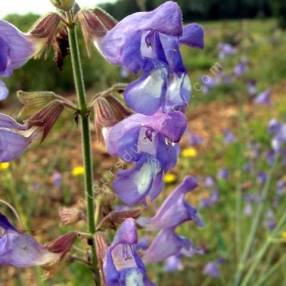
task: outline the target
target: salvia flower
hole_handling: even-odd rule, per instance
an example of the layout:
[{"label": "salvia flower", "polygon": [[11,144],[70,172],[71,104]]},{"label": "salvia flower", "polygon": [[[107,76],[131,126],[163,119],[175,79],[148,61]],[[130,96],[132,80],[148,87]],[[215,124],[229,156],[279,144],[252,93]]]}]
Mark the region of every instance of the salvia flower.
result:
[{"label": "salvia flower", "polygon": [[232,143],[236,141],[236,138],[232,131],[229,129],[225,129],[223,133],[223,139],[225,144],[227,145]]},{"label": "salvia flower", "polygon": [[129,85],[125,92],[125,99],[130,108],[139,113],[147,115],[152,115],[162,107],[165,112],[176,109],[183,110],[189,101],[191,90],[191,84],[182,60],[179,48],[181,44],[197,48],[203,48],[204,44],[204,33],[202,28],[197,24],[190,24],[183,27],[182,18],[182,13],[178,5],[172,1],[167,1],[156,9],[149,12],[141,12],[133,14],[125,18],[103,36],[95,38],[95,43],[101,53],[109,62],[123,66],[132,72],[143,72],[142,76],[137,80]]},{"label": "salvia flower", "polygon": [[250,80],[248,81],[247,81],[246,85],[248,93],[248,94],[250,97],[254,97],[257,93],[257,88],[256,81],[254,80]]},{"label": "salvia flower", "polygon": [[191,241],[181,236],[177,235],[174,228],[168,228],[160,231],[148,248],[144,253],[143,258],[144,263],[157,263],[163,261],[169,257],[175,255],[179,255],[181,254],[190,257],[196,254],[202,254],[201,250],[195,247]]},{"label": "salvia flower", "polygon": [[235,55],[237,53],[237,49],[232,45],[228,43],[221,43],[218,45],[219,55],[219,59],[223,60],[224,59],[229,56]]},{"label": "salvia flower", "polygon": [[224,181],[228,179],[229,177],[229,172],[226,168],[222,168],[218,170],[217,177],[219,180],[223,180]]},{"label": "salvia flower", "polygon": [[22,233],[17,230],[8,220],[5,216],[0,213],[0,229],[3,234],[0,238],[0,265],[7,265],[22,268],[36,266],[49,266],[54,264],[60,261],[68,252],[71,248],[77,236],[77,233],[71,233],[63,236],[46,246],[40,244],[32,237],[28,235]]},{"label": "salvia flower", "polygon": [[103,263],[103,267],[105,282],[107,286],[128,286],[135,285],[150,286],[154,285],[148,278],[146,272],[145,267],[139,255],[136,251],[136,245],[138,241],[136,226],[134,219],[129,218],[125,220],[122,224],[118,230],[116,235],[112,243],[106,252]]},{"label": "salvia flower", "polygon": [[195,179],[191,177],[186,177],[182,183],[171,193],[163,203],[154,216],[150,220],[146,219],[139,220],[143,226],[149,229],[157,229],[157,230],[175,227],[187,221],[194,221],[197,225],[202,226],[203,224],[197,213],[197,210],[190,205],[185,199],[185,195],[189,192],[193,191],[197,186]]},{"label": "salvia flower", "polygon": [[[15,69],[19,68],[23,65],[33,56],[34,51],[32,45],[25,35],[19,31],[16,27],[4,20],[0,20],[0,77],[10,77]],[[6,98],[8,94],[8,90],[3,82],[0,79],[0,101]]]},{"label": "salvia flower", "polygon": [[139,114],[132,115],[111,127],[103,129],[103,135],[109,154],[118,156],[126,162],[134,162],[135,166],[131,169],[119,171],[113,184],[113,188],[123,202],[129,205],[144,203],[147,196],[152,200],[157,197],[162,187],[162,180],[163,174],[175,165],[177,160],[179,147],[177,143],[182,136],[186,128],[186,119],[183,113],[179,112],[172,112],[168,114],[159,112],[152,116],[147,116]]},{"label": "salvia flower", "polygon": [[213,261],[206,264],[203,270],[203,273],[213,278],[217,278],[221,276],[219,269],[220,262],[217,260],[215,261]]},{"label": "salvia flower", "polygon": [[270,105],[272,101],[271,100],[271,90],[269,89],[266,90],[258,94],[256,98],[254,99],[254,103],[260,105]]}]

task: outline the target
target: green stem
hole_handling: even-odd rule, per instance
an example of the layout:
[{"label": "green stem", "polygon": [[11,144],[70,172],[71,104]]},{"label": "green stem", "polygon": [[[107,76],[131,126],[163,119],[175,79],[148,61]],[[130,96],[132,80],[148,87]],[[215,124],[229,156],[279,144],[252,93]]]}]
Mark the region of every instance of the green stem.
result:
[{"label": "green stem", "polygon": [[238,267],[237,273],[235,277],[235,280],[234,285],[236,286],[240,285],[241,276],[245,266],[245,263],[248,257],[255,238],[256,232],[260,222],[261,217],[263,213],[264,208],[267,195],[269,191],[273,173],[275,169],[278,162],[278,156],[276,156],[275,161],[267,176],[267,180],[262,191],[261,200],[261,202],[257,208],[256,212],[254,216],[249,234],[243,253],[239,262]]},{"label": "green stem", "polygon": [[[90,121],[89,114],[89,110],[87,105],[85,85],[83,75],[80,53],[76,28],[75,24],[71,24],[68,31],[69,39],[70,51],[72,62],[72,66],[75,85],[76,90],[78,98],[79,107],[81,123],[82,144],[83,156],[83,162],[85,170],[84,178],[86,199],[87,206],[87,211],[88,231],[92,236],[95,232],[94,202],[93,183],[93,164],[91,146]],[[94,270],[95,276],[95,282],[98,286],[100,283],[99,273],[97,263],[94,239],[92,238],[89,242],[91,253],[91,262]]]},{"label": "green stem", "polygon": [[285,224],[286,218],[286,213],[285,213],[280,220],[277,225],[277,226],[273,231],[273,233],[270,238],[268,238],[258,253],[254,260],[251,264],[250,268],[241,284],[242,286],[246,286],[250,280],[254,272],[259,264],[261,260],[264,256],[269,247],[272,242],[273,237],[280,231],[281,227]]}]

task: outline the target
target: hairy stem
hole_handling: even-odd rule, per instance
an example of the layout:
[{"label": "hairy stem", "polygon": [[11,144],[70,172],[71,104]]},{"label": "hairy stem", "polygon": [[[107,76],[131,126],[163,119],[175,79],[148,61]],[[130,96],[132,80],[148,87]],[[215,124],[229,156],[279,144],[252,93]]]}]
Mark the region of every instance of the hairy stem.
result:
[{"label": "hairy stem", "polygon": [[100,284],[99,272],[97,264],[95,245],[93,237],[96,227],[95,228],[94,205],[93,180],[93,164],[91,146],[90,121],[89,114],[89,110],[87,105],[85,85],[83,75],[82,66],[79,47],[78,42],[76,26],[73,24],[71,24],[68,31],[69,37],[70,52],[72,61],[72,66],[75,85],[76,90],[78,99],[81,127],[82,140],[83,162],[85,170],[84,176],[85,190],[86,200],[87,206],[86,206],[88,226],[88,231],[92,237],[89,241],[89,244],[91,252],[91,263],[93,267],[94,272],[94,276],[96,285]]}]

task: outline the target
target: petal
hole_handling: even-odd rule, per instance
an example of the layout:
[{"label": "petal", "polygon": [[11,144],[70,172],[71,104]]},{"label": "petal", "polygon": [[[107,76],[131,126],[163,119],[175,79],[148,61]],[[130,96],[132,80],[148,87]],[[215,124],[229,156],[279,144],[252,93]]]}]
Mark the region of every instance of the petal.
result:
[{"label": "petal", "polygon": [[12,132],[8,130],[1,130],[0,128],[0,162],[7,162],[12,161],[16,159],[26,150],[30,143],[30,139],[16,133]]},{"label": "petal", "polygon": [[188,74],[184,73],[179,75],[177,74],[172,74],[168,83],[167,92],[166,91],[165,112],[175,111],[174,110],[184,111],[190,99],[192,89],[191,87],[191,83]]},{"label": "petal", "polygon": [[3,81],[0,80],[0,101],[5,100],[7,97],[9,93],[9,92],[6,86]]},{"label": "petal", "polygon": [[135,125],[136,121],[135,116],[129,116],[135,119],[134,121],[125,119],[114,126],[110,128],[106,128],[103,133],[104,138],[106,147],[109,154],[113,155],[118,156],[125,161],[129,162],[138,160],[138,155],[139,157],[138,151],[137,144],[140,131],[140,127]]},{"label": "petal", "polygon": [[159,108],[162,104],[163,100],[163,96],[166,90],[167,71],[163,68],[153,70],[150,74],[146,74],[139,79],[133,82],[129,85],[125,91],[124,96],[128,106],[136,112],[147,115],[151,115],[155,113]]},{"label": "petal", "polygon": [[0,114],[0,128],[14,129],[17,130],[27,130],[29,126],[20,124],[17,122],[11,117],[5,114],[1,113]]},{"label": "petal", "polygon": [[168,141],[167,139],[160,135],[158,136],[157,151],[156,158],[160,161],[162,168],[163,166],[164,171],[167,171],[174,167],[176,164],[180,149],[179,145]]},{"label": "petal", "polygon": [[150,229],[158,229],[158,230],[167,228],[176,227],[186,221],[191,220],[195,221],[197,225],[201,226],[202,222],[197,214],[197,210],[187,203],[184,198],[186,193],[191,191],[196,188],[197,184],[193,177],[186,177],[184,181],[170,194],[156,213],[156,215],[148,221],[140,220],[139,221],[140,224]]},{"label": "petal", "polygon": [[1,36],[0,37],[0,74],[6,70],[9,60],[9,54],[10,50],[9,46]]},{"label": "petal", "polygon": [[[174,36],[178,36],[182,35],[182,13],[178,4],[172,1],[168,1],[152,11],[135,13],[125,18],[121,21],[103,37],[97,40],[98,48],[108,61],[114,64],[123,64],[122,55],[124,51],[124,48],[134,46],[134,39],[138,39],[138,33],[145,31],[158,31],[158,32]],[[130,62],[135,59],[130,58]]]},{"label": "petal", "polygon": [[195,23],[191,23],[191,24],[184,26],[183,30],[183,34],[181,38],[180,39],[180,43],[185,44],[191,47],[204,49],[204,29],[199,25]]},{"label": "petal", "polygon": [[159,233],[153,241],[149,247],[144,254],[143,259],[144,263],[155,263],[160,262],[166,259],[171,256],[178,254],[180,254],[181,249],[184,247],[186,241],[182,238],[175,234],[174,230],[171,228],[167,229],[165,229],[159,232]]},{"label": "petal", "polygon": [[32,44],[30,43],[24,34],[19,31],[16,27],[6,21],[2,20],[0,20],[0,36],[6,43],[10,48],[10,60],[9,64],[7,68],[10,72],[11,71],[20,67],[28,61],[32,56],[34,52]]},{"label": "petal", "polygon": [[186,69],[185,69],[180,51],[179,46],[179,42],[177,38],[162,34],[160,36],[161,43],[170,71],[180,74],[181,73],[186,73]]},{"label": "petal", "polygon": [[147,156],[143,156],[136,164],[132,169],[119,171],[116,178],[113,183],[113,187],[115,191],[122,201],[126,204],[130,206],[137,204],[141,204],[146,202],[146,197],[149,196],[151,200],[155,199],[155,198],[162,189],[162,174],[160,166],[158,161]]},{"label": "petal", "polygon": [[5,230],[15,230],[16,232],[16,229],[9,221],[6,216],[4,216],[1,212],[0,215],[0,227],[4,229]]},{"label": "petal", "polygon": [[[10,229],[0,240],[0,251],[3,253],[0,253],[0,265],[8,265],[17,267],[21,268],[26,267],[46,265],[50,264],[59,259],[59,255],[57,254],[51,253],[38,243],[31,237],[27,235],[19,233]],[[1,251],[5,250],[5,252]]]},{"label": "petal", "polygon": [[136,244],[138,239],[137,236],[136,222],[135,221],[133,218],[128,218],[123,222],[118,230],[114,239],[111,247],[112,247],[120,243],[123,244],[127,244],[131,245]]}]

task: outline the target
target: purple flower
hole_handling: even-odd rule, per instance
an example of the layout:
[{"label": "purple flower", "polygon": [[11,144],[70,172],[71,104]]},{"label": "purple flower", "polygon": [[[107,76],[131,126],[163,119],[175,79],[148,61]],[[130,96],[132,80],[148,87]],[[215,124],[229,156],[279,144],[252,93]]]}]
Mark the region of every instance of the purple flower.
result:
[{"label": "purple flower", "polygon": [[201,201],[201,205],[203,208],[207,208],[212,206],[216,204],[219,200],[219,192],[216,190],[213,191],[212,190],[209,196],[210,197],[205,198]]},{"label": "purple flower", "polygon": [[62,179],[62,175],[59,171],[55,171],[52,175],[52,183],[55,188],[59,189],[61,187],[62,181],[63,177]]},{"label": "purple flower", "polygon": [[271,103],[271,90],[269,89],[267,90],[266,90],[258,94],[256,98],[255,97],[254,102],[255,104],[264,105],[270,105]]},{"label": "purple flower", "polygon": [[32,135],[28,136],[24,136],[24,131],[28,130],[28,125],[22,125],[18,123],[12,118],[4,114],[0,113],[0,162],[5,162],[12,161],[18,158],[28,147],[32,139]]},{"label": "purple flower", "polygon": [[265,221],[265,225],[268,230],[271,231],[276,228],[277,223],[276,225],[276,220],[274,214],[272,210],[268,210],[266,214]]},{"label": "purple flower", "polygon": [[273,150],[277,152],[281,151],[283,146],[285,145],[286,141],[286,124],[281,124],[279,130],[277,127],[277,131],[275,135],[272,139],[272,142],[271,142]]},{"label": "purple flower", "polygon": [[126,68],[132,72],[143,72],[143,76],[129,85],[125,92],[125,99],[127,103],[134,111],[147,115],[152,115],[162,107],[164,111],[168,111],[176,109],[183,110],[188,102],[190,97],[191,89],[190,81],[186,70],[183,63],[179,48],[181,44],[197,48],[203,48],[204,44],[204,33],[202,27],[196,24],[190,24],[183,27],[182,18],[182,13],[178,5],[172,1],[167,1],[156,9],[150,12],[141,12],[133,14],[125,18],[109,31],[102,37],[96,39],[95,44],[106,59],[113,64],[119,64]]},{"label": "purple flower", "polygon": [[194,221],[197,225],[202,226],[203,224],[201,220],[197,214],[197,210],[187,203],[185,199],[185,195],[190,192],[197,187],[196,181],[191,177],[186,177],[182,183],[171,193],[163,203],[156,213],[154,217],[149,220],[143,219],[139,219],[139,223],[148,229],[157,230],[176,227],[181,224],[185,222],[190,220]]},{"label": "purple flower", "polygon": [[145,203],[148,196],[153,201],[158,195],[163,187],[162,178],[163,174],[176,164],[179,148],[177,143],[182,136],[186,128],[186,119],[183,113],[179,112],[172,112],[168,114],[164,113],[157,113],[153,116],[147,116],[139,114],[132,115],[112,127],[103,130],[106,145],[109,154],[118,156],[126,162],[134,162],[135,166],[131,169],[119,171],[113,185],[114,190],[125,204],[130,205]]},{"label": "purple flower", "polygon": [[205,178],[205,182],[204,183],[205,187],[210,188],[214,187],[215,185],[215,181],[213,177],[209,176]]},{"label": "purple flower", "polygon": [[138,240],[137,235],[136,225],[134,219],[129,218],[124,221],[118,230],[116,235],[112,243],[108,249],[104,258],[103,265],[103,269],[105,280],[107,286],[114,286],[137,285],[151,286],[154,285],[148,278],[146,272],[145,267],[139,255],[136,251],[136,245]]},{"label": "purple flower", "polygon": [[219,59],[223,60],[224,59],[229,56],[231,56],[237,53],[237,49],[235,47],[228,43],[220,43],[218,47],[219,51]]},{"label": "purple flower", "polygon": [[271,135],[275,135],[278,134],[278,133],[280,130],[282,126],[282,125],[279,121],[274,118],[270,120],[268,124],[268,130]]},{"label": "purple flower", "polygon": [[245,216],[250,217],[252,215],[253,211],[252,203],[249,202],[245,205],[244,210],[245,211],[243,211],[245,215]]},{"label": "purple flower", "polygon": [[232,143],[236,141],[236,138],[232,131],[229,129],[225,129],[223,133],[224,143],[227,144],[227,145]]},{"label": "purple flower", "polygon": [[227,180],[229,176],[229,171],[225,168],[223,168],[219,170],[217,176],[218,179],[221,180]]},{"label": "purple flower", "polygon": [[63,256],[68,252],[76,238],[77,234],[68,234],[46,247],[40,244],[30,236],[24,234],[18,231],[8,220],[4,215],[0,213],[0,229],[3,234],[0,238],[0,265],[7,265],[22,268],[36,266],[50,265],[56,263],[61,260]]},{"label": "purple flower", "polygon": [[250,97],[254,97],[257,93],[257,88],[256,81],[254,80],[250,80],[248,81],[247,82],[247,90]]},{"label": "purple flower", "polygon": [[[30,59],[33,54],[33,49],[32,45],[25,36],[16,27],[9,23],[3,20],[0,20],[0,77],[10,77],[15,69],[17,69],[26,63]],[[8,94],[8,90],[5,85],[1,80],[0,83],[0,101],[6,98]]]},{"label": "purple flower", "polygon": [[257,183],[260,185],[264,185],[267,179],[267,175],[264,171],[260,171],[257,176]]},{"label": "purple flower", "polygon": [[285,178],[281,178],[283,179],[279,179],[277,182],[276,187],[276,193],[278,197],[279,195],[279,197],[284,194],[285,194],[286,186],[286,182]]},{"label": "purple flower", "polygon": [[192,146],[197,146],[203,144],[204,141],[202,137],[197,134],[189,132],[188,134],[189,144]]},{"label": "purple flower", "polygon": [[216,261],[212,262],[210,262],[206,264],[204,268],[203,273],[213,278],[217,278],[220,277],[220,273],[219,268],[218,269],[219,263]]},{"label": "purple flower", "polygon": [[202,76],[201,79],[201,81],[203,85],[202,90],[204,94],[208,94],[210,90],[214,88],[216,85],[217,87],[218,82],[216,78],[209,76]]},{"label": "purple flower", "polygon": [[167,228],[169,229],[164,229],[160,231],[149,247],[144,253],[143,257],[143,261],[147,263],[157,263],[163,261],[169,257],[175,255],[179,255],[181,254],[190,257],[196,254],[200,254],[203,252],[199,249],[194,247],[193,243],[189,240],[176,234],[174,228]]},{"label": "purple flower", "polygon": [[167,272],[173,272],[182,271],[184,268],[183,264],[181,260],[180,256],[176,255],[174,255],[169,257],[165,260],[164,267],[164,271]]},{"label": "purple flower", "polygon": [[246,73],[248,69],[247,61],[246,60],[242,60],[235,66],[233,71],[235,76],[239,77]]}]

